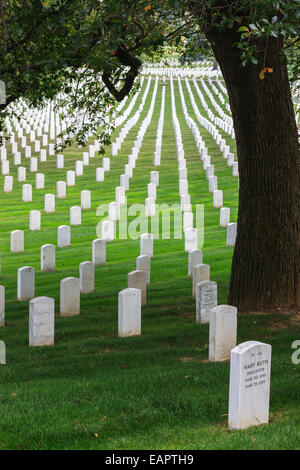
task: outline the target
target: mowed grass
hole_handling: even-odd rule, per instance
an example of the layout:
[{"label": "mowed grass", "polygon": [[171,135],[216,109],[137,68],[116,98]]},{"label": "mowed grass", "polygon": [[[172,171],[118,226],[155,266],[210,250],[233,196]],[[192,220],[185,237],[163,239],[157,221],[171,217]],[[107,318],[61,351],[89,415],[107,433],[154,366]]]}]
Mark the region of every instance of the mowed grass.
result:
[{"label": "mowed grass", "polygon": [[[147,290],[147,305],[142,310],[142,333],[141,337],[117,338],[118,292],[127,287],[127,274],[136,268],[136,258],[139,254],[139,240],[116,240],[107,244],[107,264],[95,268],[95,293],[81,296],[81,313],[78,317],[64,318],[59,317],[59,296],[60,280],[68,276],[79,276],[79,263],[91,259],[92,240],[97,238],[96,228],[101,219],[95,215],[98,205],[112,202],[140,124],[148,111],[154,86],[154,79],[139,123],[130,131],[117,157],[111,157],[111,171],[105,174],[105,183],[96,183],[95,174],[102,157],[96,156],[84,170],[84,176],[76,178],[76,186],[67,188],[67,198],[56,202],[55,214],[44,215],[43,200],[45,193],[56,193],[56,181],[66,180],[66,171],[75,168],[75,161],[81,159],[83,149],[71,148],[65,151],[65,169],[55,169],[55,157],[48,157],[47,163],[39,163],[39,172],[45,173],[45,190],[33,190],[33,203],[23,203],[15,168],[11,161],[11,173],[14,177],[14,191],[8,195],[1,192],[0,219],[0,242],[2,257],[1,283],[6,289],[6,326],[0,329],[0,339],[6,342],[8,365],[0,367],[0,449],[300,449],[300,412],[299,407],[300,367],[291,362],[291,343],[300,337],[300,330],[289,315],[277,312],[272,315],[238,315],[238,342],[256,340],[270,343],[273,347],[270,414],[270,424],[233,433],[227,427],[229,376],[229,363],[208,363],[208,325],[195,325],[195,302],[192,298],[192,282],[187,277],[188,257],[184,250],[184,240],[155,240],[151,271],[151,284]],[[179,204],[178,177],[175,140],[171,112],[170,85],[160,81],[152,120],[145,136],[127,196],[128,206],[145,201],[151,170],[159,170],[160,184],[157,190],[157,203]],[[183,116],[177,82],[174,83],[176,107],[180,123],[188,170],[189,188],[192,204],[205,204],[205,235],[202,260],[211,266],[211,279],[218,283],[218,304],[226,303],[233,249],[226,247],[226,229],[219,227],[219,210],[213,208],[212,199],[194,140]],[[17,268],[32,265],[36,271],[36,296],[49,296],[55,298],[55,346],[28,348],[28,302],[17,302]],[[80,203],[80,192],[84,189],[92,190],[92,210],[82,211],[82,226],[72,227],[71,247],[56,250],[56,273],[40,273],[40,246],[47,243],[57,243],[57,226],[69,223],[69,208]],[[238,183],[208,132],[200,128],[218,177],[218,188],[224,190],[224,206],[231,207],[231,222],[237,219]],[[153,155],[161,102],[162,86],[166,86],[166,100],[161,167],[153,168]],[[25,253],[10,253],[10,232],[16,229],[25,230]],[[42,228],[40,232],[29,232],[29,211],[42,210]],[[189,114],[196,120],[186,87],[182,82]],[[205,114],[191,81],[191,88],[201,113]],[[131,115],[138,109],[146,83],[143,87]],[[27,171],[27,182],[34,184],[35,175]],[[22,156],[22,165],[28,166],[28,161]],[[233,151],[234,142],[228,139]]]}]

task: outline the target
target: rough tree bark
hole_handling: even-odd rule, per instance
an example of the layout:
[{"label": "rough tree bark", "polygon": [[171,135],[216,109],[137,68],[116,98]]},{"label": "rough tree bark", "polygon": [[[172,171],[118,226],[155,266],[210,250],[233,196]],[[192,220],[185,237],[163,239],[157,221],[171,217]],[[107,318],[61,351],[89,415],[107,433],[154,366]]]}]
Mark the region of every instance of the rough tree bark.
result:
[{"label": "rough tree bark", "polygon": [[[237,236],[232,265],[228,303],[238,307],[239,311],[252,311],[296,308],[300,306],[300,284],[299,279],[300,257],[300,156],[297,132],[286,65],[282,61],[280,54],[283,48],[282,38],[274,38],[259,42],[258,66],[242,67],[238,49],[233,45],[239,40],[235,30],[219,31],[211,28],[205,33],[212,46],[214,54],[220,66],[227,87],[235,130],[240,181],[238,223]],[[259,72],[264,66],[272,68],[274,73],[267,73],[264,80],[259,79]]]}]

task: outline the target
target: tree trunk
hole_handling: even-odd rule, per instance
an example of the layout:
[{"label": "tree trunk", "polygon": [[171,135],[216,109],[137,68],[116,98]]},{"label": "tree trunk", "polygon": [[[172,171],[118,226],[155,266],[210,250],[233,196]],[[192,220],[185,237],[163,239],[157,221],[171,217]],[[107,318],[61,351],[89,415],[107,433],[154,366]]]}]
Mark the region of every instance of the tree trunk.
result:
[{"label": "tree trunk", "polygon": [[[282,61],[280,57],[283,47],[282,39],[270,38],[259,43],[258,65],[242,67],[238,49],[233,45],[240,37],[234,30],[220,31],[215,30],[206,32],[226,82],[235,130],[240,181],[237,237],[233,257],[228,303],[238,307],[239,311],[250,311],[298,308],[300,304],[299,270],[300,266],[300,174],[299,170],[300,156],[297,132],[286,65]],[[259,79],[259,71],[265,67],[273,68],[273,73],[266,73],[264,81]]]}]

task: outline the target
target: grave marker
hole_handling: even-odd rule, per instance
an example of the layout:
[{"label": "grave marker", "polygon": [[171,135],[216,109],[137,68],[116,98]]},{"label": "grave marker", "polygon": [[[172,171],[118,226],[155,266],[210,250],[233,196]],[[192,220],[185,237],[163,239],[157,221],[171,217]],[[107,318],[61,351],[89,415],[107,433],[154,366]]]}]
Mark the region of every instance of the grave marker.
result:
[{"label": "grave marker", "polygon": [[92,243],[92,259],[95,266],[102,265],[106,264],[106,241],[102,239],[94,239]]},{"label": "grave marker", "polygon": [[17,301],[23,301],[30,300],[34,298],[35,290],[35,268],[26,266],[18,269],[17,284]]},{"label": "grave marker", "polygon": [[55,245],[51,244],[47,244],[42,246],[41,247],[41,271],[44,272],[55,272],[56,262],[55,254],[56,248],[55,250]]},{"label": "grave marker", "polygon": [[45,297],[36,297],[29,302],[29,346],[33,347],[36,346],[48,346],[54,344],[54,307],[55,303],[53,298]]},{"label": "grave marker", "polygon": [[202,259],[203,255],[201,250],[194,249],[188,253],[188,276],[189,278],[193,278],[193,270],[194,266],[198,264],[202,264]]},{"label": "grave marker", "polygon": [[128,274],[128,288],[133,288],[142,290],[141,291],[141,305],[146,305],[146,272],[141,270],[136,270],[129,273]]},{"label": "grave marker", "polygon": [[31,211],[30,214],[30,219],[29,230],[32,231],[39,231],[41,228],[41,212],[39,211]]},{"label": "grave marker", "polygon": [[80,292],[83,293],[90,293],[94,291],[94,270],[95,270],[93,262],[85,261],[87,262],[84,262],[80,263],[79,267],[80,281]]},{"label": "grave marker", "polygon": [[220,305],[213,308],[210,312],[209,349],[209,361],[224,361],[229,359],[231,350],[236,346],[237,330],[237,311],[236,307],[225,305]]},{"label": "grave marker", "polygon": [[271,345],[255,341],[247,341],[233,348],[231,352],[230,371],[229,402],[229,407],[228,424],[230,429],[245,429],[251,426],[257,426],[268,423],[269,419],[270,376],[271,368]]},{"label": "grave marker", "polygon": [[51,194],[46,194],[44,197],[44,210],[46,214],[53,213],[55,212],[55,195]]},{"label": "grave marker", "polygon": [[70,225],[81,225],[81,207],[77,206],[74,206],[70,208]]},{"label": "grave marker", "polygon": [[62,280],[60,284],[60,316],[64,317],[75,316],[80,314],[80,282],[78,278],[69,277]]},{"label": "grave marker", "polygon": [[237,223],[229,223],[227,226],[227,246],[235,246],[236,237],[237,233]]},{"label": "grave marker", "polygon": [[0,340],[0,365],[5,365],[6,363],[6,346],[4,342]]},{"label": "grave marker", "polygon": [[153,257],[153,235],[148,233],[144,234],[142,234],[140,238],[140,255],[147,255],[151,257]]},{"label": "grave marker", "polygon": [[0,286],[0,326],[4,326],[5,324],[5,288],[4,286]]},{"label": "grave marker", "polygon": [[57,246],[60,248],[62,248],[70,246],[71,240],[71,230],[70,226],[64,225],[58,227],[58,235]]},{"label": "grave marker", "polygon": [[126,337],[130,336],[141,335],[141,290],[133,288],[129,288],[123,290],[119,292],[118,297],[118,337]]},{"label": "grave marker", "polygon": [[146,285],[150,285],[150,271],[151,261],[151,257],[147,255],[141,255],[143,256],[138,256],[136,260],[136,269],[144,271],[146,276]]},{"label": "grave marker", "polygon": [[24,250],[24,231],[20,230],[16,230],[11,232],[11,252],[17,253],[18,252],[23,252]]},{"label": "grave marker", "polygon": [[81,190],[81,206],[82,210],[92,209],[91,208],[91,191],[87,190],[83,190],[82,192]]},{"label": "grave marker", "polygon": [[210,279],[210,266],[206,264],[200,263],[202,264],[198,264],[194,265],[193,270],[193,281],[192,296],[195,297],[196,295],[196,285],[201,282],[204,281],[209,281]]},{"label": "grave marker", "polygon": [[213,308],[217,306],[217,283],[212,281],[202,281],[196,285],[196,323],[200,324],[205,323],[209,323],[210,319],[210,312]]}]

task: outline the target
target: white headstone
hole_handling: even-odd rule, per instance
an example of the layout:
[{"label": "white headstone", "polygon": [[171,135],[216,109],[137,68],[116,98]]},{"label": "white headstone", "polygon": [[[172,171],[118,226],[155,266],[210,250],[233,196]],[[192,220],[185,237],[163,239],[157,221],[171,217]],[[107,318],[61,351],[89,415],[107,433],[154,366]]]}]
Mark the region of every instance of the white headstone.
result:
[{"label": "white headstone", "polygon": [[39,231],[41,228],[41,212],[39,211],[31,211],[30,214],[30,220],[29,229],[32,231]]},{"label": "white headstone", "polygon": [[153,217],[155,216],[156,208],[155,199],[153,198],[146,198],[145,203],[145,213],[146,217]]},{"label": "white headstone", "polygon": [[56,261],[55,256],[55,245],[50,244],[46,244],[46,245],[41,246],[41,271],[44,272],[54,272],[55,270]]},{"label": "white headstone", "polygon": [[89,156],[88,152],[83,152],[82,159],[83,164],[84,166],[88,166],[89,164]]},{"label": "white headstone", "polygon": [[129,288],[121,291],[118,295],[118,336],[121,337],[133,336],[141,334],[141,289]]},{"label": "white headstone", "polygon": [[217,190],[213,191],[213,206],[216,208],[221,208],[223,205],[223,191],[221,190]]},{"label": "white headstone", "polygon": [[140,238],[140,255],[147,255],[151,257],[153,257],[153,235],[148,233],[144,234],[142,234]]},{"label": "white headstone", "polygon": [[238,162],[234,162],[236,163],[233,163],[232,168],[232,174],[233,176],[237,176],[239,175],[238,166]]},{"label": "white headstone", "polygon": [[17,290],[17,297],[18,301],[23,301],[30,300],[34,298],[35,290],[35,271],[33,267],[22,267],[18,269]]},{"label": "white headstone", "polygon": [[10,165],[8,160],[3,160],[1,164],[2,170],[2,174],[3,176],[8,175],[9,175],[9,167]]},{"label": "white headstone", "polygon": [[44,184],[45,178],[44,174],[38,173],[36,175],[35,183],[35,187],[37,190],[42,189],[44,189]]},{"label": "white headstone", "polygon": [[179,193],[180,195],[187,194],[188,194],[188,180],[186,179],[180,179],[179,182]]},{"label": "white headstone", "polygon": [[70,225],[81,225],[81,207],[77,206],[74,206],[70,208]]},{"label": "white headstone", "polygon": [[24,231],[20,230],[16,230],[11,232],[11,252],[23,252],[24,250]]},{"label": "white headstone", "polygon": [[212,281],[202,281],[196,285],[196,323],[200,324],[201,323],[209,323],[210,319],[210,313],[211,309],[217,306],[217,283]]},{"label": "white headstone", "polygon": [[53,194],[46,194],[44,197],[44,210],[46,214],[55,212],[55,195]]},{"label": "white headstone", "polygon": [[154,199],[155,201],[156,197],[156,184],[152,183],[149,183],[147,186],[148,193],[148,197]]},{"label": "white headstone", "polygon": [[5,176],[4,179],[4,192],[7,193],[12,192],[13,188],[13,176]]},{"label": "white headstone", "polygon": [[126,203],[125,188],[123,186],[119,186],[115,188],[115,197],[117,204],[122,205]]},{"label": "white headstone", "polygon": [[57,154],[56,159],[56,168],[59,169],[63,169],[64,167],[64,155],[60,154]]},{"label": "white headstone", "polygon": [[181,202],[181,208],[182,212],[191,212],[191,211],[190,194],[184,194],[180,196]]},{"label": "white headstone", "polygon": [[127,192],[129,189],[129,177],[127,175],[123,174],[124,175],[120,175],[120,186],[123,186]]},{"label": "white headstone", "polygon": [[96,182],[103,182],[104,180],[104,176],[105,172],[104,169],[100,167],[96,169]]},{"label": "white headstone", "polygon": [[102,239],[94,239],[92,243],[92,259],[95,266],[102,265],[106,264],[106,241]]},{"label": "white headstone", "polygon": [[32,157],[31,159],[30,157],[30,172],[36,172],[38,168],[38,159],[36,157]]},{"label": "white headstone", "polygon": [[187,179],[187,169],[185,168],[181,168],[178,170],[179,178],[180,179]]},{"label": "white headstone", "polygon": [[58,237],[57,244],[58,248],[63,248],[69,246],[70,246],[71,240],[71,230],[70,226],[64,225],[58,227],[58,233],[57,231]]},{"label": "white headstone", "polygon": [[[40,162],[46,162],[47,160],[47,151],[45,149],[41,149],[40,152]],[[46,143],[45,145],[47,145]]]},{"label": "white headstone", "polygon": [[201,250],[194,249],[188,253],[188,276],[189,278],[193,278],[193,270],[194,266],[198,264],[202,264],[202,260],[203,254]]},{"label": "white headstone", "polygon": [[6,346],[4,342],[0,340],[0,365],[5,365],[6,363]]},{"label": "white headstone", "polygon": [[195,297],[196,295],[196,285],[201,282],[204,281],[209,281],[210,279],[210,266],[206,264],[198,264],[194,265],[193,270],[193,283],[192,296]]},{"label": "white headstone", "polygon": [[209,192],[212,193],[218,189],[218,185],[217,176],[211,176],[208,178],[209,186]]},{"label": "white headstone", "polygon": [[156,185],[157,187],[159,184],[159,172],[157,171],[151,171],[150,174],[150,182]]},{"label": "white headstone", "polygon": [[68,170],[66,174],[66,183],[68,187],[74,186],[75,184],[75,171],[71,170]]},{"label": "white headstone", "polygon": [[227,246],[235,246],[236,237],[237,233],[237,223],[229,223],[227,226]]},{"label": "white headstone", "polygon": [[83,162],[81,161],[76,161],[75,166],[75,172],[77,177],[82,176],[83,174]]},{"label": "white headstone", "polygon": [[206,178],[208,181],[209,177],[214,176],[214,165],[209,165],[208,167],[207,165],[206,172]]},{"label": "white headstone", "polygon": [[209,360],[214,362],[217,361],[224,361],[230,359],[230,351],[236,346],[237,330],[237,311],[236,307],[225,305],[219,305],[219,306],[212,308],[210,312],[209,346]]},{"label": "white headstone", "polygon": [[20,165],[21,163],[21,154],[20,152],[16,152],[14,155],[14,165]]},{"label": "white headstone", "polygon": [[31,202],[32,200],[32,185],[30,184],[24,184],[22,187],[22,200],[25,202]]},{"label": "white headstone", "polygon": [[58,181],[56,185],[56,195],[58,199],[66,198],[66,182],[64,181]]},{"label": "white headstone", "polygon": [[69,277],[62,280],[60,284],[60,316],[66,317],[69,316],[75,316],[80,314],[80,283],[79,278]]},{"label": "white headstone", "polygon": [[94,264],[95,263],[87,261],[85,262],[80,263],[79,267],[80,281],[80,292],[83,293],[90,293],[94,291],[94,273],[95,269]]},{"label": "white headstone", "polygon": [[113,241],[114,239],[114,221],[110,220],[103,220],[101,224],[101,236],[103,240],[108,241]]},{"label": "white headstone", "polygon": [[83,190],[82,192],[81,190],[81,206],[82,210],[91,209],[91,191],[87,190]]},{"label": "white headstone", "polygon": [[271,345],[255,341],[247,341],[231,349],[230,374],[229,399],[229,407],[228,424],[230,429],[245,429],[251,426],[257,426],[268,423],[269,419],[270,378],[271,368]]},{"label": "white headstone", "polygon": [[0,286],[0,326],[4,326],[5,324],[5,288],[4,286]]},{"label": "white headstone", "polygon": [[145,271],[140,270],[136,270],[129,273],[128,274],[128,288],[133,288],[142,290],[141,291],[141,305],[146,305],[146,275]]},{"label": "white headstone", "polygon": [[25,150],[25,156],[26,158],[30,158],[31,156],[31,147],[29,146],[25,146],[24,152]]},{"label": "white headstone", "polygon": [[54,344],[54,310],[55,302],[53,298],[45,297],[36,297],[29,302],[29,346],[46,346]]},{"label": "white headstone", "polygon": [[111,221],[115,221],[120,220],[120,208],[118,203],[114,201],[110,203],[109,204],[109,218]]},{"label": "white headstone", "polygon": [[110,170],[110,158],[106,157],[102,159],[102,166],[105,172]]},{"label": "white headstone", "polygon": [[19,167],[18,170],[18,182],[25,182],[26,180],[26,168],[24,167]]},{"label": "white headstone", "polygon": [[150,285],[150,271],[151,261],[151,257],[147,255],[141,255],[143,256],[138,256],[136,262],[136,269],[139,270],[145,271],[146,279],[146,284],[149,285]]},{"label": "white headstone", "polygon": [[187,229],[184,233],[185,237],[185,251],[190,252],[188,251],[196,250],[197,248],[198,243],[197,238],[197,229],[193,228],[189,228],[191,229]]},{"label": "white headstone", "polygon": [[226,227],[230,222],[230,208],[229,208],[224,207],[220,209],[220,226],[222,227]]},{"label": "white headstone", "polygon": [[193,227],[193,212],[184,212],[183,215],[183,228],[184,232],[189,229],[192,229]]}]

